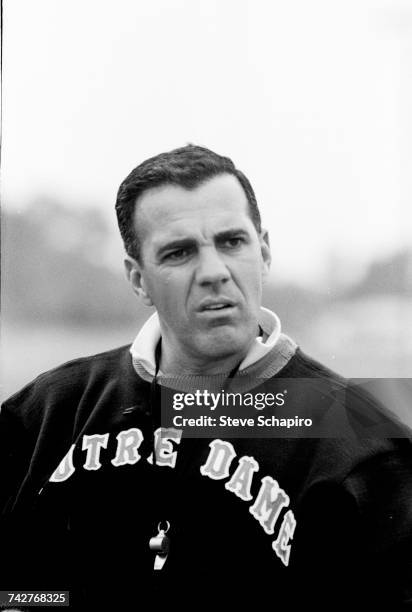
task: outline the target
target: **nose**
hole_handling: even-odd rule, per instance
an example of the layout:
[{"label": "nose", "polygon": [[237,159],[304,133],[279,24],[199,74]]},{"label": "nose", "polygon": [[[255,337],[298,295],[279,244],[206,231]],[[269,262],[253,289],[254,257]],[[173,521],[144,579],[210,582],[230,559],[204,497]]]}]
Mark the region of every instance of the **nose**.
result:
[{"label": "nose", "polygon": [[208,246],[200,249],[198,259],[198,264],[196,270],[196,279],[199,285],[206,285],[223,283],[230,279],[230,273],[221,255],[214,246]]}]

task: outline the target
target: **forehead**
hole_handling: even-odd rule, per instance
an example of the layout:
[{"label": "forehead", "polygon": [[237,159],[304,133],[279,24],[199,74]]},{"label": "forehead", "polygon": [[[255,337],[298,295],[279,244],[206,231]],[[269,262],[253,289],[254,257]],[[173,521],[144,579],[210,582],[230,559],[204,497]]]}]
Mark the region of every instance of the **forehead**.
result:
[{"label": "forehead", "polygon": [[166,239],[200,235],[207,237],[211,234],[241,224],[245,229],[254,230],[254,226],[250,217],[247,197],[241,185],[235,176],[228,174],[223,174],[206,181],[195,188],[190,190],[176,185],[165,185],[145,191],[137,200],[134,218],[135,228],[142,243],[150,243],[155,245]]}]

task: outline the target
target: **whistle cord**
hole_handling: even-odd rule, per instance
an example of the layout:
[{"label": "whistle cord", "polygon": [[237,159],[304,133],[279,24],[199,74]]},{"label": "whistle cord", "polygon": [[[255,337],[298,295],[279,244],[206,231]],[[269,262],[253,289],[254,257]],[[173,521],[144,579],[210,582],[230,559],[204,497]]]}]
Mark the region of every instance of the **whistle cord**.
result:
[{"label": "whistle cord", "polygon": [[[155,373],[150,388],[151,434],[150,446],[152,447],[153,459],[153,466],[160,469],[157,463],[155,434],[159,409],[159,394],[158,375],[160,368],[161,344],[161,337],[155,349]],[[158,534],[150,540],[149,546],[151,550],[157,553],[155,557],[154,566],[154,570],[161,570],[165,563],[168,555],[170,544],[170,540],[166,533],[170,527],[170,521],[165,519],[164,522],[167,526],[167,531],[161,529],[161,521],[158,525]],[[167,498],[166,506],[166,510],[170,512],[170,507],[168,507],[168,503],[172,497],[170,492],[163,487],[163,479],[160,479],[161,491],[156,486],[157,494],[162,493],[161,498],[159,495],[159,501],[163,498],[163,503]],[[223,385],[223,389],[227,391],[232,381],[240,368],[241,360],[237,364],[229,373]],[[168,479],[169,483],[169,487],[172,479]],[[177,490],[174,494],[177,495]]]}]

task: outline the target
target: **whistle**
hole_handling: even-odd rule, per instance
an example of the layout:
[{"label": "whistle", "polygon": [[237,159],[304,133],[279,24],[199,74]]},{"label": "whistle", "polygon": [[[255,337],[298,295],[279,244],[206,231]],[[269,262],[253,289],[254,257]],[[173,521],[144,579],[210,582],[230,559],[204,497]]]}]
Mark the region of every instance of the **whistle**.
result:
[{"label": "whistle", "polygon": [[149,542],[149,546],[151,550],[162,555],[167,555],[169,551],[170,547],[170,539],[162,529],[158,535],[151,538]]},{"label": "whistle", "polygon": [[158,528],[158,534],[150,539],[149,544],[149,549],[157,553],[155,557],[154,566],[154,570],[161,570],[165,563],[170,549],[170,538],[166,534],[170,527],[169,521],[166,521],[166,529],[161,529],[161,523],[159,523]]}]

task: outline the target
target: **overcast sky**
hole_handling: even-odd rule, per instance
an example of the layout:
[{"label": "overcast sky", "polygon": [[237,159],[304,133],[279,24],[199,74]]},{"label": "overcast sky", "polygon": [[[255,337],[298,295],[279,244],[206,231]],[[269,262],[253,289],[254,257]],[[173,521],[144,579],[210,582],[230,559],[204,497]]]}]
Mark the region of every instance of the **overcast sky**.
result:
[{"label": "overcast sky", "polygon": [[370,258],[387,254],[412,242],[412,3],[395,0],[291,0],[35,0],[4,0],[2,205],[15,209],[41,193],[77,205],[99,205],[113,221],[113,204],[119,183],[133,167],[151,155],[194,141],[231,157],[253,182],[272,241],[275,276],[310,282],[324,281],[335,265],[339,274],[356,274]]}]

